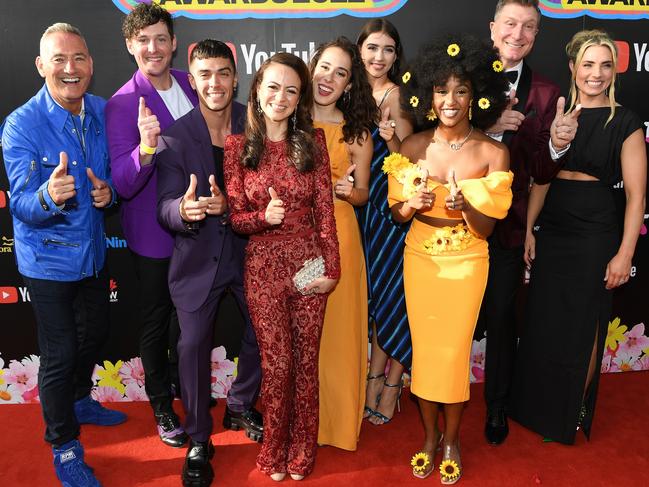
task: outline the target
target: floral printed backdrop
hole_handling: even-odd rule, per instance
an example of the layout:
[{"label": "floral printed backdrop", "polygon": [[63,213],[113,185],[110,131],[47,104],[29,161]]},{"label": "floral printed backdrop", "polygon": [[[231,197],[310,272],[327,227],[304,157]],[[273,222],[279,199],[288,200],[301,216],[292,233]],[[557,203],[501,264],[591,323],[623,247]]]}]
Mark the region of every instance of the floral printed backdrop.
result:
[{"label": "floral printed backdrop", "polygon": [[[144,371],[140,357],[135,357],[127,361],[118,360],[115,364],[105,360],[101,365],[95,365],[92,379],[94,384],[91,397],[101,402],[132,401],[144,401],[148,400],[144,387]],[[40,361],[38,356],[31,355],[20,360],[11,360],[6,368],[4,361],[0,355],[0,403],[35,403],[39,401],[37,378]],[[213,349],[211,355],[211,384],[212,396],[216,398],[225,398],[236,375],[237,359],[233,361],[226,358],[226,350],[222,345]]]},{"label": "floral printed backdrop", "polygon": [[[639,323],[631,327],[621,323],[621,318],[617,317],[609,323],[601,371],[604,373],[649,370],[649,337],[645,335],[645,323]],[[144,386],[144,373],[141,359],[136,357],[124,362],[120,360],[115,363],[106,360],[100,365],[96,365],[93,375],[94,387],[92,393],[93,398],[102,402],[127,401],[147,401]],[[0,354],[0,403],[33,403],[39,401],[37,377],[40,362],[38,356],[31,355],[20,360],[11,360],[6,368]],[[211,384],[212,396],[216,398],[225,398],[236,375],[237,359],[233,361],[226,358],[226,350],[222,345],[211,350]],[[472,382],[483,382],[484,375],[486,337],[479,340],[474,340],[471,355],[470,377]],[[406,386],[410,382],[406,379]]]}]

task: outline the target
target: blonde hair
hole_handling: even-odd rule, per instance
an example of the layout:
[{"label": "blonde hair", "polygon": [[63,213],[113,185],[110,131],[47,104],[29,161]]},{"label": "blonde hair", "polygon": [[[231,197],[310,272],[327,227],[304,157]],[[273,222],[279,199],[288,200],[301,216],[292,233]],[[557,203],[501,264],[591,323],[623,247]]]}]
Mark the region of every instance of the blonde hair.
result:
[{"label": "blonde hair", "polygon": [[608,33],[597,29],[592,30],[584,30],[575,34],[571,40],[566,46],[566,53],[569,59],[573,64],[570,89],[570,101],[568,111],[572,111],[577,103],[578,95],[578,89],[576,85],[576,75],[578,66],[581,64],[585,52],[589,47],[596,46],[603,46],[608,47],[612,55],[613,69],[613,76],[607,94],[611,111],[606,123],[607,125],[614,116],[616,108],[615,92],[615,88],[617,61],[617,48],[613,40]]},{"label": "blonde hair", "polygon": [[41,36],[39,48],[40,48],[40,55],[42,56],[46,39],[49,35],[57,33],[67,33],[76,35],[82,39],[85,44],[85,39],[82,34],[80,30],[76,27],[68,23],[59,22],[53,24],[47,28]]}]

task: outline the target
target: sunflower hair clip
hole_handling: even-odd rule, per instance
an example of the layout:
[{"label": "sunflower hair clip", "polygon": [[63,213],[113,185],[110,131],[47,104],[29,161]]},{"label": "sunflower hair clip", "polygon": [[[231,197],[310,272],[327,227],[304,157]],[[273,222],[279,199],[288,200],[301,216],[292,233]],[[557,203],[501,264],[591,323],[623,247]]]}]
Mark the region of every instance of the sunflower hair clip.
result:
[{"label": "sunflower hair clip", "polygon": [[417,108],[419,104],[419,98],[416,96],[411,96],[409,100],[409,104],[414,108]]},{"label": "sunflower hair clip", "polygon": [[402,81],[405,85],[406,84],[410,81],[411,77],[411,73],[408,71],[406,71],[402,76]]},{"label": "sunflower hair clip", "polygon": [[492,64],[492,67],[495,72],[499,73],[503,71],[504,67],[503,63],[499,60],[495,60]]},{"label": "sunflower hair clip", "polygon": [[460,48],[458,44],[454,43],[453,43],[448,46],[447,50],[447,54],[452,57],[453,57],[457,56],[460,52]]},{"label": "sunflower hair clip", "polygon": [[483,110],[487,110],[489,109],[491,105],[489,99],[485,97],[483,97],[478,100],[478,104],[479,108]]}]

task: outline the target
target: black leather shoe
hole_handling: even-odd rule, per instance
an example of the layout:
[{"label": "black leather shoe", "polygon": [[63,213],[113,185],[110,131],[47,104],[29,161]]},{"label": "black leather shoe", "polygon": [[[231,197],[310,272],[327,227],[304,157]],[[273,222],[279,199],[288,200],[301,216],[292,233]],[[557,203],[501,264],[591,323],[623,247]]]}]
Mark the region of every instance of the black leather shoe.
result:
[{"label": "black leather shoe", "polygon": [[214,448],[211,441],[201,442],[191,440],[186,456],[182,472],[182,482],[184,487],[207,487],[211,484],[214,477],[214,473],[211,465],[210,460],[214,455]]},{"label": "black leather shoe", "polygon": [[503,409],[492,411],[487,414],[487,418],[485,426],[485,436],[489,444],[495,445],[499,445],[503,443],[508,435],[509,431],[507,418]]},{"label": "black leather shoe", "polygon": [[225,414],[223,420],[223,428],[237,431],[244,428],[247,437],[254,441],[259,442],[263,441],[263,419],[261,413],[254,408],[250,408],[249,410],[240,413],[232,411],[226,406]]},{"label": "black leather shoe", "polygon": [[181,447],[188,441],[188,436],[183,429],[177,416],[173,413],[160,413],[155,415],[158,433],[162,442],[169,446],[177,448]]}]

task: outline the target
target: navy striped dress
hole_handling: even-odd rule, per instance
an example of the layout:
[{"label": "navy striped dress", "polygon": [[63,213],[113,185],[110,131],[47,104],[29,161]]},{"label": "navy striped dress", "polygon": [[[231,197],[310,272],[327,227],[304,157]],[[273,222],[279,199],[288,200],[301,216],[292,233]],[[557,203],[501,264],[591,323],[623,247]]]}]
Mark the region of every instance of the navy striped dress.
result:
[{"label": "navy striped dress", "polygon": [[406,369],[410,369],[412,350],[409,326],[407,318],[403,280],[403,255],[405,239],[410,223],[400,224],[392,219],[387,199],[388,189],[387,175],[382,172],[383,161],[388,152],[386,144],[379,134],[379,129],[375,126],[372,131],[374,150],[371,167],[369,197],[367,205],[356,209],[362,236],[368,280],[368,312],[370,323],[376,323],[378,345],[391,357],[403,364]]}]

